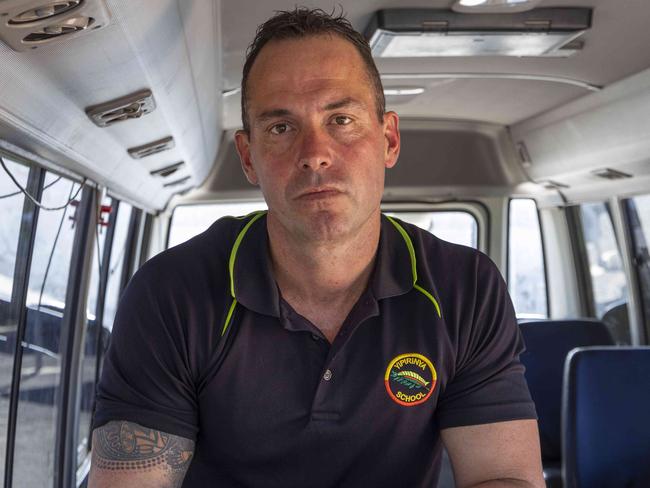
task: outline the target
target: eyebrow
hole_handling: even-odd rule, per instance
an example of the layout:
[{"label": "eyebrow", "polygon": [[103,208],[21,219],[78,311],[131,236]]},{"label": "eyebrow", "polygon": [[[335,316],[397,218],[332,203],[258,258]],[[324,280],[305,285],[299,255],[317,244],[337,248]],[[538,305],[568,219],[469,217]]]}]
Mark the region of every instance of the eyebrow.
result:
[{"label": "eyebrow", "polygon": [[[329,103],[323,107],[323,111],[329,111],[347,107],[364,107],[364,104],[352,97],[347,97],[330,103]],[[290,110],[282,108],[277,108],[273,109],[267,110],[255,117],[255,122],[260,123],[270,119],[289,116],[293,113]]]},{"label": "eyebrow", "polygon": [[325,111],[336,110],[338,109],[352,106],[361,108],[365,105],[353,97],[347,97],[337,101],[325,105],[324,109]]}]

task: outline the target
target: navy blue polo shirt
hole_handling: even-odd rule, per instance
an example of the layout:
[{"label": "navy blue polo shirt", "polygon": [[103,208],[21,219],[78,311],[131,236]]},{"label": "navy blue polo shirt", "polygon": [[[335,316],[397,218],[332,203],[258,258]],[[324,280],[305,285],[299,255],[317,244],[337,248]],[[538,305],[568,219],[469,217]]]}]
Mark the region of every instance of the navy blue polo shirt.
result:
[{"label": "navy blue polo shirt", "polygon": [[149,260],[134,276],[120,301],[98,391],[95,428],[111,420],[126,420],[196,441],[195,456],[186,475],[183,487],[385,487],[434,487],[439,473],[441,452],[440,429],[536,417],[518,357],[524,348],[505,283],[489,258],[474,249],[445,242],[415,226],[382,215],[379,247],[369,285],[347,317],[333,343],[282,299],[273,276],[269,254],[265,212],[244,217],[219,219],[206,232]]}]

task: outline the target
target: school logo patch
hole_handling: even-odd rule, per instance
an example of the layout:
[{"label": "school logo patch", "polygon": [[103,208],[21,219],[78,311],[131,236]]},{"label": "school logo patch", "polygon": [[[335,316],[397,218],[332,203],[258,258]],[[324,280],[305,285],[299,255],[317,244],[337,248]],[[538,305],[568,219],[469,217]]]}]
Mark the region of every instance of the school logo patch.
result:
[{"label": "school logo patch", "polygon": [[410,407],[423,403],[430,397],[435,388],[437,380],[437,373],[431,361],[423,355],[415,353],[408,353],[397,356],[391,360],[386,370],[385,377],[385,386],[390,398],[400,405]]}]

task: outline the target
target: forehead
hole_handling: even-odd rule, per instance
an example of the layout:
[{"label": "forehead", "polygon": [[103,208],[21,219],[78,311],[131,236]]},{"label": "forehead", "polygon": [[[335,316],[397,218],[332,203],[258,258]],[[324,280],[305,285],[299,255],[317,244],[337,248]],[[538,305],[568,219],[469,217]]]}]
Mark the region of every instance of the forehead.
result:
[{"label": "forehead", "polygon": [[249,102],[279,93],[293,93],[298,94],[330,88],[336,89],[346,87],[352,89],[360,84],[365,88],[368,82],[368,77],[363,59],[352,43],[338,36],[328,34],[296,39],[273,40],[262,48],[251,69],[247,85]]}]

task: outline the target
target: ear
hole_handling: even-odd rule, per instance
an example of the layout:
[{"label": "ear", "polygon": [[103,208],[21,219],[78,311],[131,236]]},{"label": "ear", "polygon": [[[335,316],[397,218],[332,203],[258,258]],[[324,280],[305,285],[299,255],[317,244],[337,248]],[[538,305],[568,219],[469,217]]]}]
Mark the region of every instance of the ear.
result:
[{"label": "ear", "polygon": [[241,165],[247,179],[252,185],[258,185],[258,178],[253,166],[250,151],[250,140],[248,132],[239,129],[235,134],[235,144],[240,160]]},{"label": "ear", "polygon": [[385,113],[384,118],[385,157],[385,168],[392,168],[397,162],[400,150],[399,116],[393,111]]}]

